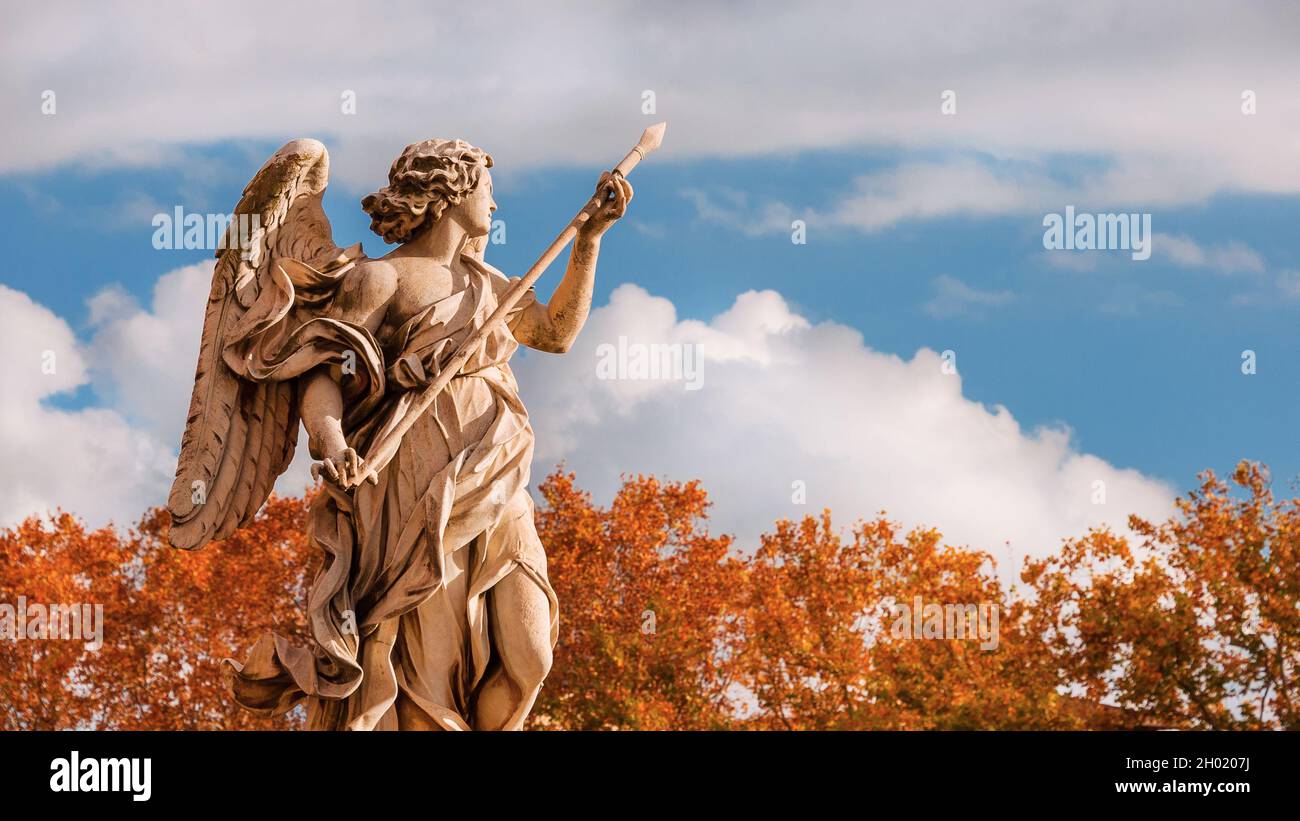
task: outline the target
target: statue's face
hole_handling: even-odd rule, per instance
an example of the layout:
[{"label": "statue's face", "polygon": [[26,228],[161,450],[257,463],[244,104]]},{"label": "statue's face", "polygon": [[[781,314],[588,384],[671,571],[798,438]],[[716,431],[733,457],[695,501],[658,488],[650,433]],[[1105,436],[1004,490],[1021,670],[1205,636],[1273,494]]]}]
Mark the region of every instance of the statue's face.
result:
[{"label": "statue's face", "polygon": [[484,236],[491,231],[492,216],[497,207],[493,197],[493,185],[491,175],[488,169],[482,169],[478,186],[463,199],[461,203],[448,209],[448,214],[462,225],[470,237]]}]

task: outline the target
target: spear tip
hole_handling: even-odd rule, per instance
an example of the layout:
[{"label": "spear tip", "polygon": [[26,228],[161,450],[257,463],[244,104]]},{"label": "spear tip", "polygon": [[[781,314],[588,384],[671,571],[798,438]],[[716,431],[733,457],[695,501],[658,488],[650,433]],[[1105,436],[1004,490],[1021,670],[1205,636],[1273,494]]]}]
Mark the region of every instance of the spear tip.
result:
[{"label": "spear tip", "polygon": [[660,147],[667,125],[666,121],[651,126],[645,129],[639,141],[638,146],[645,154],[655,150]]}]

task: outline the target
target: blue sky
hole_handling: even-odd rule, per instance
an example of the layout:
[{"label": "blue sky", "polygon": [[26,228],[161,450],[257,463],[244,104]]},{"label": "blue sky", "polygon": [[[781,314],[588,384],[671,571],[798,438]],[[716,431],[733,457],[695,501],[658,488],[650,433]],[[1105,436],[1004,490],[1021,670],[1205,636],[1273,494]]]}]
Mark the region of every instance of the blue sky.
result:
[{"label": "blue sky", "polygon": [[[1242,458],[1265,461],[1280,480],[1300,473],[1300,441],[1293,435],[1294,393],[1300,379],[1296,353],[1295,304],[1270,298],[1261,277],[1188,268],[1160,256],[1138,263],[1122,252],[1099,252],[1094,270],[1076,271],[1052,266],[1042,246],[1041,216],[949,218],[911,222],[873,233],[824,227],[811,220],[807,245],[793,245],[787,230],[755,236],[700,218],[683,191],[744,192],[751,200],[789,198],[794,208],[820,209],[856,174],[869,172],[883,162],[869,152],[837,151],[770,159],[648,162],[637,174],[635,209],[604,248],[595,303],[604,303],[616,286],[630,281],[673,301],[682,317],[707,319],[729,307],[738,292],[775,288],[812,321],[831,320],[857,329],[874,349],[909,357],[920,347],[956,350],[967,396],[987,404],[1004,404],[1026,426],[1065,422],[1075,431],[1080,446],[1120,466],[1133,467],[1187,488],[1206,467],[1222,473]],[[172,268],[210,258],[210,251],[157,251],[150,245],[154,227],[141,216],[178,204],[190,211],[229,210],[257,163],[278,145],[228,142],[189,148],[211,162],[198,182],[181,165],[128,170],[67,168],[0,179],[0,236],[9,252],[3,281],[84,328],[88,297],[114,283],[146,302],[158,277]],[[1270,270],[1300,267],[1290,227],[1300,222],[1298,196],[1222,196],[1198,206],[1161,210],[1153,219],[1155,232],[1193,236],[1202,246],[1239,242],[1258,252]],[[495,265],[514,275],[523,271],[585,195],[598,166],[514,173],[500,169],[496,195],[508,240],[488,252]],[[1013,293],[1005,304],[937,318],[925,310],[937,278],[947,274],[980,291]],[[371,256],[386,251],[357,204],[363,192],[331,189],[325,202],[338,242],[361,240]],[[56,399],[67,408],[96,401],[92,390]],[[1258,373],[1241,374],[1241,351],[1257,351]],[[563,267],[557,264],[541,287],[552,287]],[[1256,295],[1259,303],[1233,304],[1240,295]],[[1066,158],[1059,167],[1067,171],[1079,161]],[[120,211],[135,202],[135,218]]]},{"label": "blue sky", "polygon": [[[93,520],[127,521],[165,496],[186,406],[210,252],[152,248],[155,212],[227,213],[259,165],[286,140],[310,135],[328,144],[333,171],[325,203],[338,243],[385,252],[358,206],[405,144],[433,136],[466,138],[495,155],[495,193],[509,241],[489,248],[488,260],[511,275],[523,272],[647,124],[668,120],[665,146],[635,172],[636,201],[603,246],[592,318],[578,346],[563,359],[522,352],[515,365],[538,437],[537,473],[562,460],[602,499],[626,472],[702,479],[713,495],[717,526],[752,542],[771,519],[830,505],[845,522],[883,509],[907,523],[936,525],[960,542],[1041,552],[1090,526],[1122,527],[1130,511],[1156,517],[1207,468],[1224,475],[1241,458],[1268,463],[1281,490],[1300,473],[1294,423],[1300,260],[1292,227],[1300,216],[1299,10],[1286,3],[1100,4],[1051,10],[1020,2],[786,6],[774,3],[679,8],[669,20],[629,3],[555,5],[543,19],[524,2],[441,9],[412,5],[379,16],[365,3],[330,0],[305,17],[291,7],[235,2],[223,19],[241,21],[238,38],[200,5],[172,4],[168,14],[87,5],[20,10],[0,37],[0,92],[11,118],[0,135],[1,359],[11,367],[0,446],[31,469],[0,479],[1,521],[63,505]],[[704,390],[596,378],[595,350],[621,335],[704,350]],[[1151,259],[1135,262],[1126,251],[1045,251],[1042,219],[1073,204],[1079,211],[1149,213],[1154,235]],[[960,377],[939,376],[938,355],[955,350]],[[62,357],[57,375],[36,367],[47,350]],[[559,261],[539,286],[546,297],[564,268]],[[807,244],[791,243],[793,221],[807,223]],[[1242,374],[1242,351],[1256,352],[1257,373]],[[1093,500],[1095,481],[1110,487],[1109,502]],[[805,482],[809,499],[794,503],[791,485]],[[955,91],[955,114],[940,109],[946,91]]]}]

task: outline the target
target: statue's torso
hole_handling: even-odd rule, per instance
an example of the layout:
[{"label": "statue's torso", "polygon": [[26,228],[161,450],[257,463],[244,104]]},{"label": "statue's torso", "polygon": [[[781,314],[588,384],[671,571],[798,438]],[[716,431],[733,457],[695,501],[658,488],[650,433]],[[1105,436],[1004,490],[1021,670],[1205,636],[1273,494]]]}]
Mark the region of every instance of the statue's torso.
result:
[{"label": "statue's torso", "polygon": [[396,276],[395,290],[389,302],[378,331],[379,337],[384,338],[432,305],[468,287],[468,280],[473,273],[466,264],[458,259],[449,266],[443,266],[427,259],[396,257],[375,261],[379,264],[391,266]]},{"label": "statue's torso", "polygon": [[[451,352],[440,341],[455,347],[476,328],[484,324],[515,282],[483,262],[461,255],[447,266],[423,257],[391,255],[381,259],[359,258],[342,279],[324,312],[334,317],[361,325],[371,332],[388,359],[413,353],[412,345],[441,357]],[[497,326],[463,370],[467,372],[492,364],[504,365],[519,344],[507,326]],[[527,308],[536,300],[530,289],[514,306],[508,318]]]}]

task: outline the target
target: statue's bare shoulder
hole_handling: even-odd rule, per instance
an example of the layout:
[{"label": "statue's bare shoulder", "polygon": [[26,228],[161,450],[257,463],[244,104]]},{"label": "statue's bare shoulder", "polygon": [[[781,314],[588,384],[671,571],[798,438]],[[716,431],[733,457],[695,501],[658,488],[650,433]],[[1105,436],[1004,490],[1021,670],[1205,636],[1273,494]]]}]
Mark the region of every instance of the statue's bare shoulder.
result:
[{"label": "statue's bare shoulder", "polygon": [[339,317],[364,325],[372,332],[382,336],[384,331],[395,329],[433,304],[464,288],[472,272],[466,263],[458,259],[448,266],[423,256],[403,255],[399,251],[379,259],[363,259],[342,278],[335,306]]},{"label": "statue's bare shoulder", "polygon": [[365,326],[373,333],[380,330],[400,283],[400,274],[394,265],[384,259],[363,259],[345,274],[340,284],[335,304],[339,317]]}]

